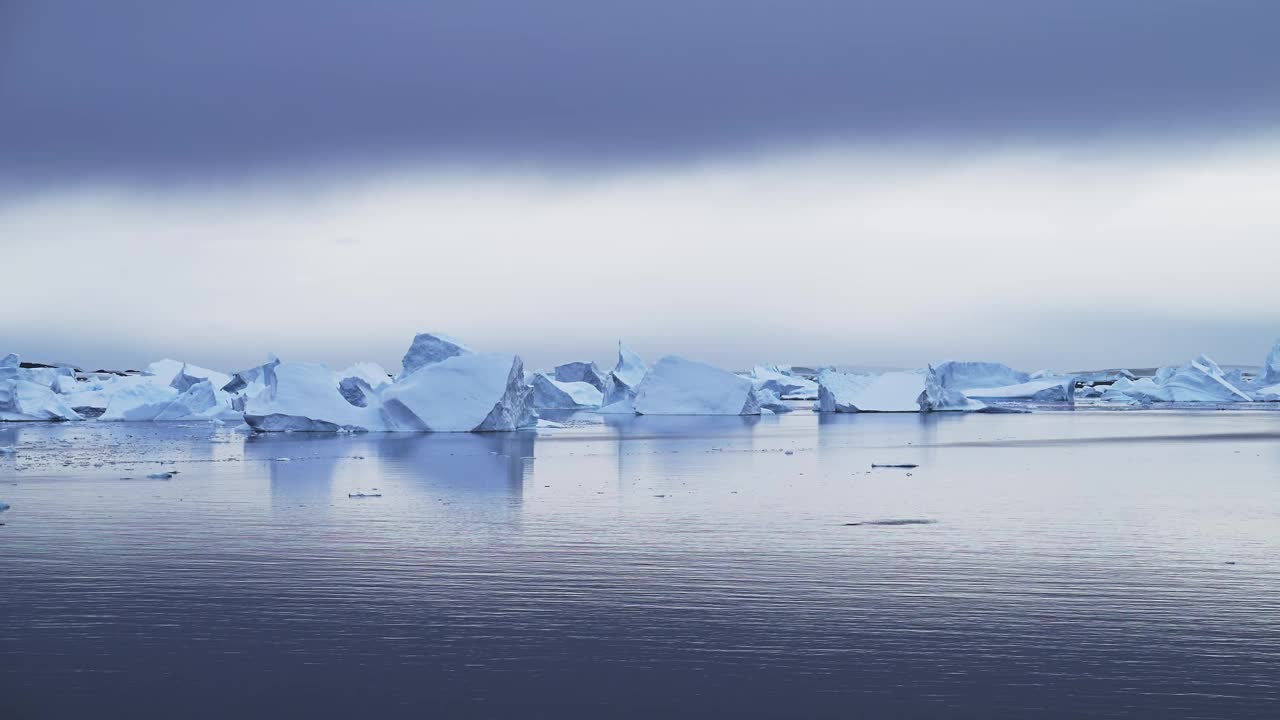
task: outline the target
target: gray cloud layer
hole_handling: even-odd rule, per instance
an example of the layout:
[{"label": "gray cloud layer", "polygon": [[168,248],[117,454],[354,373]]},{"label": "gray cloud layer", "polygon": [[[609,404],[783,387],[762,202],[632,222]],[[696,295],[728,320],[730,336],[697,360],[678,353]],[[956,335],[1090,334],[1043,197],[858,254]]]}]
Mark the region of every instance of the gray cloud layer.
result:
[{"label": "gray cloud layer", "polygon": [[509,161],[513,158],[595,163],[629,162],[812,139],[1038,139],[1132,131],[1196,132],[1266,125],[1280,108],[1279,4],[1268,0],[1075,0],[1071,2],[914,0],[603,2],[599,0],[412,2],[244,2],[82,2],[7,0],[0,4],[0,179],[25,182],[92,178],[169,179],[344,161]]}]

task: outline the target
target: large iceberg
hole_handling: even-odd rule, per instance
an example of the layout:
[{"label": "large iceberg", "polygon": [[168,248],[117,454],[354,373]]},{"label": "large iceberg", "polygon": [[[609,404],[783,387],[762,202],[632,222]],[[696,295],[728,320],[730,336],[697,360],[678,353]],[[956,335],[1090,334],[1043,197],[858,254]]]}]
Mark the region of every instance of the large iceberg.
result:
[{"label": "large iceberg", "polygon": [[618,346],[618,360],[609,377],[610,383],[603,401],[604,405],[619,408],[625,407],[634,401],[637,389],[647,373],[648,369],[642,359],[619,341]]},{"label": "large iceberg", "polygon": [[15,353],[10,353],[0,360],[0,381],[11,380],[19,380],[36,384],[47,388],[56,393],[62,388],[67,387],[67,383],[74,383],[74,368],[61,366],[22,367],[20,356]]},{"label": "large iceberg", "polygon": [[403,379],[422,367],[443,361],[449,358],[473,353],[473,351],[455,339],[447,335],[439,333],[421,333],[416,335],[402,360],[402,371],[397,379]]},{"label": "large iceberg", "polygon": [[1255,400],[1262,401],[1280,401],[1280,341],[1272,347],[1261,369],[1251,384],[1250,389]]},{"label": "large iceberg", "polygon": [[349,431],[376,431],[388,429],[382,415],[381,402],[367,402],[362,406],[354,404],[341,393],[340,384],[343,378],[326,366],[314,363],[278,363],[265,372],[265,388],[244,403],[244,419],[253,429],[261,431],[287,431],[330,432],[342,430]]},{"label": "large iceberg", "polygon": [[918,371],[899,371],[876,374],[854,374],[844,373],[828,368],[818,373],[818,411],[827,413],[882,412],[919,412],[921,408],[919,401],[925,389],[925,373]]},{"label": "large iceberg", "polygon": [[819,383],[794,374],[777,366],[755,366],[749,378],[757,391],[768,390],[780,398],[798,400],[810,400],[818,398],[819,390]]},{"label": "large iceberg", "polygon": [[1074,402],[1076,379],[1071,376],[1046,376],[1032,379],[1022,383],[997,387],[965,389],[961,391],[968,397],[980,400],[1028,400],[1044,402]]},{"label": "large iceberg", "polygon": [[701,363],[674,356],[661,358],[645,375],[636,390],[634,406],[637,413],[648,415],[759,415],[760,409],[751,381],[729,372]]},{"label": "large iceberg", "polygon": [[538,373],[533,376],[531,384],[532,392],[532,406],[539,410],[566,410],[595,409],[601,406],[603,394],[597,387],[586,381],[562,381],[552,378],[544,373]]},{"label": "large iceberg", "polygon": [[400,431],[464,432],[513,430],[534,425],[535,420],[530,401],[531,389],[523,382],[523,361],[516,355],[497,353],[468,353],[454,356],[423,366],[384,389],[381,396],[388,429]]},{"label": "large iceberg", "polygon": [[0,379],[0,421],[49,421],[78,420],[83,419],[62,398],[45,385],[21,379]]}]

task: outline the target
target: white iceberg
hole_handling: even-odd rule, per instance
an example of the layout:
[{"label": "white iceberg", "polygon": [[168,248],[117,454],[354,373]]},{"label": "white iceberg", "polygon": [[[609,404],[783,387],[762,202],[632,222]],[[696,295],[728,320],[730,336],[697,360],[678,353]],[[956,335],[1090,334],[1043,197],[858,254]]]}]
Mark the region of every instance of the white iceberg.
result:
[{"label": "white iceberg", "polygon": [[649,370],[641,358],[619,341],[618,346],[618,360],[610,375],[610,386],[607,390],[603,403],[606,407],[615,406],[622,401],[629,400],[634,400],[637,389]]},{"label": "white iceberg", "polygon": [[18,380],[38,384],[56,392],[62,387],[66,387],[66,382],[74,383],[75,370],[70,367],[21,367],[21,360],[19,354],[11,353],[0,359],[0,381],[11,380]]},{"label": "white iceberg", "polygon": [[106,390],[90,390],[67,397],[73,402],[84,403],[75,407],[96,407],[105,398],[106,406],[98,419],[102,421],[170,421],[200,419],[236,419],[240,415],[232,408],[230,395],[214,387],[213,382],[207,379],[196,382],[183,391],[149,381],[138,381],[131,378],[118,378],[114,382],[100,383]]},{"label": "white iceberg", "polygon": [[21,379],[0,379],[0,421],[18,422],[23,421],[52,421],[79,420],[84,419],[65,403],[64,399],[45,385]]},{"label": "white iceberg", "polygon": [[1072,376],[1058,376],[1050,375],[1037,377],[1022,383],[997,387],[965,389],[961,391],[968,397],[980,400],[1029,400],[1043,402],[1074,402],[1076,379]]},{"label": "white iceberg", "polygon": [[472,350],[450,336],[439,333],[421,333],[416,335],[402,360],[402,371],[397,379],[403,379],[422,367],[461,355],[472,354]]},{"label": "white iceberg", "polygon": [[600,407],[604,396],[600,389],[585,381],[562,381],[554,379],[543,373],[538,373],[533,376],[531,384],[532,393],[531,400],[533,408],[540,410],[564,410],[595,409]]},{"label": "white iceberg", "polygon": [[340,391],[341,377],[325,365],[313,363],[278,363],[265,372],[265,388],[255,396],[247,399],[244,404],[244,419],[254,430],[274,432],[285,431],[317,432],[352,431],[378,431],[387,429],[377,397],[363,406],[354,405]]},{"label": "white iceberg", "polygon": [[749,378],[757,391],[768,390],[782,399],[805,400],[817,399],[819,392],[819,383],[793,374],[777,366],[755,366]]},{"label": "white iceberg", "polygon": [[761,411],[750,380],[709,365],[674,356],[668,356],[663,358],[647,372],[637,388],[634,403],[637,413],[647,415],[758,415]]},{"label": "white iceberg", "polygon": [[271,372],[280,364],[280,360],[273,354],[268,356],[268,361],[262,365],[236,372],[229,383],[223,385],[220,389],[234,396],[238,396],[238,404],[242,406],[245,399],[256,396],[265,389],[269,382]]},{"label": "white iceberg", "polygon": [[388,429],[400,431],[435,432],[503,431],[532,426],[535,422],[530,401],[531,389],[523,382],[523,365],[519,356],[500,353],[470,353],[453,356],[421,367],[384,389],[381,396]]},{"label": "white iceberg", "polygon": [[827,413],[882,412],[917,412],[921,411],[920,398],[925,390],[925,373],[918,371],[898,371],[875,374],[856,374],[844,373],[831,369],[824,369],[818,375],[818,411]]}]

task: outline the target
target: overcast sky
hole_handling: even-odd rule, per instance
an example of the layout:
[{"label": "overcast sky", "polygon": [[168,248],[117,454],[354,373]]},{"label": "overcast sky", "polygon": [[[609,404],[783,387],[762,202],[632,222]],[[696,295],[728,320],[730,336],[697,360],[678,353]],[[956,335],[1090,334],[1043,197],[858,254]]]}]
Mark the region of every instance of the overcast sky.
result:
[{"label": "overcast sky", "polygon": [[1003,360],[1029,368],[1176,362],[1203,350],[1226,362],[1258,362],[1280,331],[1280,217],[1273,195],[1280,182],[1280,3],[1219,0],[772,2],[749,0],[489,2],[83,2],[0,0],[0,350],[88,365],[138,365],[163,354],[234,370],[274,351],[289,359],[376,360],[394,368],[414,331],[445,330],[483,349],[519,351],[531,365],[609,356],[620,336],[651,357],[671,351],[736,367],[762,362],[912,365],[954,357]]}]

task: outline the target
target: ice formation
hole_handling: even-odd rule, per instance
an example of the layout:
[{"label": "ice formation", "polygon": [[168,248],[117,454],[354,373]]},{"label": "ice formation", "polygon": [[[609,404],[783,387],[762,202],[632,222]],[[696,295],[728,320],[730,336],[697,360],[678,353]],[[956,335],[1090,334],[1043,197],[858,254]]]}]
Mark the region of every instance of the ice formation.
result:
[{"label": "ice formation", "polygon": [[729,372],[701,363],[674,356],[667,356],[658,361],[648,372],[637,388],[634,403],[637,413],[647,415],[757,415],[760,411],[751,381]]},{"label": "ice formation", "polygon": [[1128,400],[1144,403],[1165,402],[1246,402],[1254,399],[1236,383],[1228,379],[1216,362],[1202,354],[1187,365],[1163,367],[1159,369],[1154,377],[1145,377],[1130,381],[1126,379],[1116,381],[1103,395],[1103,399],[1114,402]]},{"label": "ice formation", "polygon": [[145,376],[152,377],[155,383],[173,387],[180,392],[184,391],[197,381],[208,379],[215,388],[221,388],[232,380],[231,376],[221,372],[189,364],[184,362],[166,358],[149,364],[143,372]]},{"label": "ice formation", "polygon": [[767,389],[756,389],[755,392],[758,404],[762,411],[766,410],[775,414],[791,412],[793,408],[785,403],[778,395],[771,390]]},{"label": "ice formation", "polygon": [[22,379],[0,379],[0,421],[47,421],[80,420],[81,416],[65,403],[63,398],[44,385]]},{"label": "ice formation", "polygon": [[850,374],[824,368],[818,375],[818,411],[827,413],[878,412],[917,412],[921,410],[919,400],[925,389],[925,373],[918,371],[899,371],[876,374]]},{"label": "ice formation", "polygon": [[402,371],[397,379],[403,379],[422,367],[443,361],[451,357],[473,353],[473,351],[455,339],[447,335],[439,333],[420,333],[414,337],[410,347],[402,359]]},{"label": "ice formation", "polygon": [[560,382],[568,383],[573,382],[586,382],[599,391],[602,397],[609,394],[612,384],[611,374],[603,373],[594,362],[573,362],[555,366],[551,379]]},{"label": "ice formation", "polygon": [[922,412],[974,412],[986,409],[985,404],[967,397],[959,390],[947,387],[944,382],[944,375],[938,372],[937,368],[930,366],[925,373],[924,390],[919,397],[918,405]]},{"label": "ice formation", "polygon": [[523,381],[523,365],[519,356],[500,353],[469,353],[451,357],[422,367],[382,390],[382,401],[388,429],[400,431],[432,431],[437,432],[500,431],[532,426],[535,421],[530,401],[531,390]]},{"label": "ice formation", "polygon": [[265,374],[266,385],[261,392],[244,403],[244,420],[257,431],[375,431],[388,429],[382,415],[380,402],[368,403],[364,406],[353,405],[340,391],[341,376],[322,364],[308,363],[278,363]]},{"label": "ice formation", "polygon": [[777,366],[756,366],[749,377],[756,390],[767,390],[784,399],[803,400],[818,399],[819,383],[794,374]]},{"label": "ice formation", "polygon": [[586,381],[560,381],[542,373],[537,373],[532,378],[531,386],[533,408],[540,410],[571,410],[600,408],[603,398],[603,394],[600,389]]},{"label": "ice formation", "polygon": [[1072,376],[1057,375],[1051,371],[1043,370],[1033,375],[1015,370],[1003,364],[988,362],[966,362],[948,361],[932,367],[931,372],[942,391],[957,392],[972,400],[1031,400],[1045,402],[1074,402],[1076,378]]},{"label": "ice formation", "polygon": [[618,360],[609,377],[610,385],[607,389],[603,402],[605,406],[613,407],[624,401],[633,401],[638,387],[647,373],[648,369],[642,359],[619,341],[618,346]]}]

